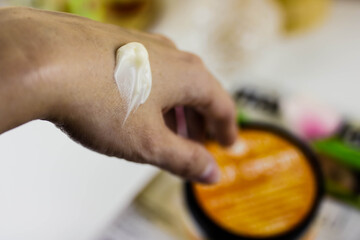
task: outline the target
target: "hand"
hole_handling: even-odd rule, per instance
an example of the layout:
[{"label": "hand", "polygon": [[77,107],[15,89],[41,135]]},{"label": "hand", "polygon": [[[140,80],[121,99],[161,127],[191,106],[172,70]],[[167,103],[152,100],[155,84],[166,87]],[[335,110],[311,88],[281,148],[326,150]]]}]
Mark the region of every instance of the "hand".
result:
[{"label": "hand", "polygon": [[[191,180],[207,183],[217,182],[219,175],[214,159],[198,141],[203,141],[206,132],[210,132],[221,144],[230,145],[236,138],[235,108],[232,100],[208,71],[197,56],[177,50],[173,43],[163,36],[144,33],[104,24],[67,14],[22,8],[7,8],[0,11],[0,23],[2,30],[0,34],[0,42],[6,45],[5,55],[12,57],[5,62],[9,66],[3,75],[13,79],[25,79],[21,82],[14,80],[22,89],[26,88],[26,99],[37,99],[29,103],[18,104],[38,109],[39,114],[35,118],[42,118],[53,122],[68,134],[71,138],[87,147],[104,154],[142,163],[146,163],[154,165]],[[122,121],[125,114],[125,105],[114,80],[115,54],[118,47],[133,41],[142,43],[148,50],[153,79],[153,86],[148,100],[129,116],[123,126]],[[190,139],[186,139],[175,134],[176,128],[176,118],[174,110],[175,106],[184,106]],[[0,64],[6,61],[0,58]]]}]

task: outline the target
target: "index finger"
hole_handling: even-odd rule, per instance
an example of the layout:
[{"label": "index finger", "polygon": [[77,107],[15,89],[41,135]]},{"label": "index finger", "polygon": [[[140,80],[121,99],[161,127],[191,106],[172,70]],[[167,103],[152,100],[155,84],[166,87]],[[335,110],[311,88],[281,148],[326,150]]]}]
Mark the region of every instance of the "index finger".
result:
[{"label": "index finger", "polygon": [[234,102],[229,95],[220,84],[207,70],[203,65],[200,59],[194,56],[193,63],[182,75],[182,80],[173,91],[177,91],[171,95],[172,101],[167,102],[168,105],[176,106],[183,105],[190,106],[203,115],[210,128],[214,133],[217,140],[224,145],[230,145],[235,141],[237,132],[236,115],[236,111]]}]

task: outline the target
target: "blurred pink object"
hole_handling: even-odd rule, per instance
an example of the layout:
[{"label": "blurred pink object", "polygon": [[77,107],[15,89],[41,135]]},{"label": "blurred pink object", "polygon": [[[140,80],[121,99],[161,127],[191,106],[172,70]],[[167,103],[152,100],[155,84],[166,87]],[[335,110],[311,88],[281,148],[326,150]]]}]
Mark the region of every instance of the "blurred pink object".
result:
[{"label": "blurred pink object", "polygon": [[336,112],[326,106],[322,105],[311,99],[301,97],[303,98],[291,98],[282,103],[283,118],[286,124],[297,134],[301,137],[309,140],[323,138],[330,136],[335,133],[340,126],[342,119],[340,115]]},{"label": "blurred pink object", "polygon": [[187,126],[185,114],[184,109],[184,107],[180,106],[182,107],[175,107],[176,118],[177,126],[177,134],[178,134],[184,137],[188,137]]}]

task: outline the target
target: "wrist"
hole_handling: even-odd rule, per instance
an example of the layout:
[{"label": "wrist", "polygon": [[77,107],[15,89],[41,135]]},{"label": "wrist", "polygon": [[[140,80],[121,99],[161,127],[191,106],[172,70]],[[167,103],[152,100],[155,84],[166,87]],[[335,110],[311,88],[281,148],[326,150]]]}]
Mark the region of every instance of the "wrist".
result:
[{"label": "wrist", "polygon": [[52,94],[46,79],[41,78],[40,70],[24,62],[28,62],[22,57],[13,56],[8,60],[0,59],[0,64],[4,67],[0,69],[0,116],[0,133],[8,130],[35,119],[47,119],[50,117],[52,105],[54,104],[54,94]]},{"label": "wrist", "polygon": [[0,49],[0,133],[13,128],[29,121],[37,119],[47,119],[51,113],[52,106],[56,100],[47,78],[51,61],[45,60],[46,56],[41,51],[45,45],[37,46],[37,39],[33,40],[35,33],[35,27],[29,32],[26,23],[31,23],[20,14],[24,14],[31,10],[13,8],[1,9],[0,25],[4,27],[0,33],[0,41],[1,39]]}]

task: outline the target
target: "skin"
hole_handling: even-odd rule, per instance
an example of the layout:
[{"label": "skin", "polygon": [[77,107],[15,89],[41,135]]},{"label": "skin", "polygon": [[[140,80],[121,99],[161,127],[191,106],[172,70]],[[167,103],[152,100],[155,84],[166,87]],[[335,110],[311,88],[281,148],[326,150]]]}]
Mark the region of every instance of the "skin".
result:
[{"label": "skin", "polygon": [[[236,137],[235,109],[233,101],[204,66],[201,60],[195,55],[178,50],[172,42],[163,36],[139,32],[97,22],[68,14],[23,8],[1,8],[0,16],[0,134],[32,120],[39,119],[50,121],[67,133],[72,139],[89,148],[100,153],[130,160],[135,162],[152,164],[190,180],[206,183],[215,183],[220,176],[216,163],[200,142],[204,140],[205,134],[212,136],[224,145],[232,144]],[[115,52],[120,46],[133,41],[142,43],[148,50],[152,70],[153,82],[151,93],[147,101],[131,114],[123,126],[122,121],[126,109],[122,97],[119,93],[113,75],[115,64]],[[176,134],[176,119],[174,107],[184,105],[189,140]]]}]

